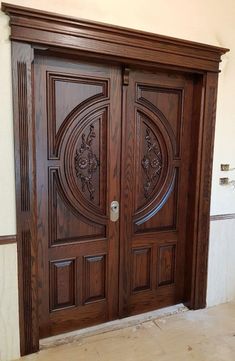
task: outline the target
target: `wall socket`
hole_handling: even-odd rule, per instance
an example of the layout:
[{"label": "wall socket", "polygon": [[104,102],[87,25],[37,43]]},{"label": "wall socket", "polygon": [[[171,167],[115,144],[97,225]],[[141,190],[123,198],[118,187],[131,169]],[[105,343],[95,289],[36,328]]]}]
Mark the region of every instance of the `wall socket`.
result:
[{"label": "wall socket", "polygon": [[229,171],[230,169],[230,164],[221,164],[221,171]]},{"label": "wall socket", "polygon": [[229,178],[227,177],[223,178],[220,178],[219,181],[220,185],[228,185],[229,183]]}]

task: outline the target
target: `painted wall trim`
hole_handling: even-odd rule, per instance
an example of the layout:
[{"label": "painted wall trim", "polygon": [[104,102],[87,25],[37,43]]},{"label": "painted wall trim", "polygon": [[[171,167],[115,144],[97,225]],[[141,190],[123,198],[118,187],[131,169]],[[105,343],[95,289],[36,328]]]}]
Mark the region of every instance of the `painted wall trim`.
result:
[{"label": "painted wall trim", "polygon": [[16,235],[3,235],[5,236],[0,236],[0,245],[3,245],[15,243],[17,242]]},{"label": "painted wall trim", "polygon": [[232,213],[230,214],[214,215],[213,214],[210,218],[211,221],[224,220],[231,219],[235,219],[235,213]]}]

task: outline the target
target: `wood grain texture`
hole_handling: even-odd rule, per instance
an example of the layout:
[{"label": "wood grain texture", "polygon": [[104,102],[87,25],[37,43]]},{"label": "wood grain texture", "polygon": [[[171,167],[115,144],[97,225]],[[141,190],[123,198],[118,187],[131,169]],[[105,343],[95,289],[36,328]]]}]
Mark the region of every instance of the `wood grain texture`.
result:
[{"label": "wood grain texture", "polygon": [[176,246],[174,245],[165,245],[159,247],[158,260],[158,286],[160,286],[169,285],[174,283],[175,275],[175,268],[176,264],[175,260]]},{"label": "wood grain texture", "polygon": [[37,296],[37,248],[35,222],[35,205],[34,140],[34,132],[32,114],[31,85],[32,50],[30,44],[19,44],[12,42],[12,53],[14,108],[13,106],[14,118],[15,152],[16,172],[16,193],[17,227],[18,258],[19,272],[19,293],[20,315],[21,353],[24,354],[37,351],[39,346],[38,329],[38,315],[37,311],[38,307]]},{"label": "wood grain texture", "polygon": [[104,299],[106,291],[106,263],[107,263],[105,255],[98,255],[94,256],[88,256],[84,257],[84,298],[83,303],[89,303]]},{"label": "wood grain texture", "polygon": [[133,273],[132,282],[132,291],[135,292],[146,290],[151,288],[151,270],[152,272],[151,263],[151,249],[150,247],[148,248],[140,248],[132,249],[132,260],[131,258],[132,266],[132,275]]},{"label": "wood grain texture", "polygon": [[7,235],[5,236],[0,236],[0,245],[9,244],[15,243],[17,242],[16,235]]},{"label": "wood grain texture", "polygon": [[202,127],[201,140],[201,150],[202,158],[199,162],[200,170],[198,196],[198,214],[196,246],[195,265],[195,274],[194,295],[192,305],[193,308],[202,308],[206,306],[207,274],[208,260],[209,232],[210,214],[209,216],[211,193],[211,185],[213,157],[215,124],[216,106],[218,79],[218,74],[212,73],[207,73],[206,78],[206,82],[204,104],[205,107],[203,115],[204,119]]},{"label": "wood grain texture", "polygon": [[[181,302],[185,300],[184,292],[185,256],[185,243],[190,242],[190,238],[186,238],[186,212],[190,212],[185,195],[189,188],[189,171],[190,155],[187,151],[190,147],[191,129],[192,99],[194,80],[188,76],[176,73],[166,72],[131,69],[129,76],[129,85],[123,89],[126,93],[125,110],[123,121],[124,134],[123,140],[122,182],[121,186],[122,198],[121,219],[120,296],[120,312],[124,315],[134,314],[170,304],[174,302]],[[147,258],[142,255],[134,257],[134,268],[130,266],[131,253],[138,245],[145,249],[151,246],[151,257],[148,262],[152,280],[147,282],[146,270]],[[138,259],[145,265],[143,271],[145,282],[140,277],[139,273],[143,267],[135,267]],[[139,283],[139,292],[131,295],[129,289],[137,288]],[[173,240],[177,243],[177,247],[172,245]]]},{"label": "wood grain texture", "polygon": [[34,60],[35,130],[36,140],[37,202],[37,236],[39,248],[38,265],[38,286],[40,337],[42,338],[99,323],[115,318],[117,313],[117,300],[115,293],[118,287],[118,262],[119,222],[114,223],[109,220],[109,206],[112,200],[119,200],[119,175],[120,160],[118,156],[120,145],[120,131],[119,124],[121,108],[121,70],[118,66],[100,64],[53,56],[37,53]]},{"label": "wood grain texture", "polygon": [[8,4],[2,3],[2,10],[6,12],[11,18],[11,40],[23,41],[31,43],[44,44],[48,46],[65,47],[71,49],[78,49],[104,55],[116,57],[124,60],[133,59],[148,62],[165,64],[179,66],[183,65],[188,68],[214,71],[218,71],[220,56],[225,53],[227,49],[178,39],[110,25],[77,19],[56,14]]},{"label": "wood grain texture", "polygon": [[50,300],[50,310],[53,311],[60,309],[63,309],[68,307],[75,306],[75,295],[76,291],[75,282],[75,259],[65,259],[67,260],[62,260],[50,262],[50,293],[51,291]]}]

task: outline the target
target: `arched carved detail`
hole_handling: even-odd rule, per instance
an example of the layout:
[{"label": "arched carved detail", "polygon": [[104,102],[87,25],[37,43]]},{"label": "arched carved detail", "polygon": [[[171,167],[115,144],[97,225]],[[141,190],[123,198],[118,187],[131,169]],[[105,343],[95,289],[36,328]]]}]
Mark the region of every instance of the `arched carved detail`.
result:
[{"label": "arched carved detail", "polygon": [[[135,168],[137,181],[135,195],[136,195],[135,204],[135,211],[133,217],[134,223],[138,225],[143,223],[157,213],[163,206],[170,195],[174,187],[175,173],[175,168],[173,165],[174,146],[167,130],[158,116],[148,109],[146,109],[141,105],[137,110],[136,138],[140,140],[136,144],[136,155]],[[141,176],[140,167],[142,170],[142,178]]]},{"label": "arched carved detail", "polygon": [[[180,136],[179,134],[175,134],[168,120],[161,110],[155,105],[143,96],[143,91],[146,90],[151,90],[155,92],[159,91],[164,92],[173,92],[177,94],[179,98],[179,101],[181,104],[182,100],[182,89],[176,89],[160,88],[156,86],[148,86],[140,84],[138,84],[137,89],[137,95],[136,102],[141,106],[147,110],[147,109],[157,116],[158,118],[162,123],[162,124],[166,129],[171,141],[173,149],[175,156],[178,152],[177,145],[177,140]],[[180,120],[179,118],[179,123],[181,123],[181,119]],[[182,109],[181,105],[179,108]],[[180,118],[181,118],[181,114],[180,113]],[[179,138],[178,141],[179,143]]]},{"label": "arched carved detail", "polygon": [[[85,114],[86,109],[89,113],[91,107],[93,107],[100,102],[109,99],[109,79],[94,79],[92,78],[64,73],[53,72],[47,71],[47,96],[48,118],[48,131],[49,137],[48,141],[49,159],[57,159],[60,154],[63,139],[74,118],[77,118],[81,113]],[[94,88],[90,96],[82,100],[72,109],[68,113],[62,121],[58,121],[57,117],[56,108],[57,103],[56,100],[56,84],[61,84],[59,83],[68,85],[87,86],[89,83],[90,89]]]},{"label": "arched carved detail", "polygon": [[161,208],[162,208],[169,198],[173,190],[175,185],[176,173],[176,169],[174,169],[171,175],[171,177],[169,183],[166,188],[164,193],[152,207],[150,212],[149,210],[143,213],[143,215],[137,216],[134,218],[134,222],[136,225],[140,225],[147,221],[151,218],[158,212],[159,212]]},{"label": "arched carved detail", "polygon": [[[49,230],[49,240],[51,245],[57,245],[59,244],[75,242],[86,239],[94,238],[97,236],[104,236],[105,232],[105,225],[100,223],[96,223],[89,218],[85,217],[83,213],[78,210],[78,208],[73,205],[64,190],[62,182],[61,172],[59,167],[50,167],[49,170]],[[61,240],[58,234],[58,230],[60,229],[58,215],[58,211],[61,205],[62,203],[69,213],[70,212],[77,220],[77,227],[79,231],[75,238],[71,236],[67,235],[66,240]],[[87,225],[86,229],[86,233],[81,233],[82,224]],[[69,229],[70,233],[74,230]],[[63,225],[63,231],[64,229],[64,223]],[[63,219],[66,221],[66,218]]]},{"label": "arched carved detail", "polygon": [[108,106],[101,105],[99,108],[81,114],[70,122],[70,126],[63,139],[61,146],[61,154],[64,166],[60,168],[61,180],[61,187],[64,188],[67,197],[73,208],[81,210],[85,217],[92,219],[95,223],[104,224],[107,222],[106,209],[106,193],[103,185],[106,184],[107,163],[106,160],[107,154],[106,150],[107,146],[106,142],[107,124],[107,116]]}]

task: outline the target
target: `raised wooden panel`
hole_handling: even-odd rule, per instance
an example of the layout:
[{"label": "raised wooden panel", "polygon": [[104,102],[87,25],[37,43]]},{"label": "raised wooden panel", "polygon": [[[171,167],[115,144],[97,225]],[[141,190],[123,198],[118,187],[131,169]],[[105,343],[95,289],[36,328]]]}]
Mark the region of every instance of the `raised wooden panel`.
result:
[{"label": "raised wooden panel", "polygon": [[139,225],[135,224],[135,233],[141,233],[158,231],[163,231],[176,230],[177,226],[177,217],[178,211],[177,207],[178,203],[178,172],[177,172],[173,188],[169,196],[165,202],[155,215],[154,215],[149,219],[143,223]]},{"label": "raised wooden panel", "polygon": [[84,303],[89,303],[101,300],[105,298],[105,290],[106,284],[105,280],[106,274],[106,255],[98,255],[96,256],[88,256],[84,257],[84,269],[83,273],[84,275],[83,280],[84,286],[83,285],[84,294],[84,298],[83,296]]},{"label": "raised wooden panel", "polygon": [[174,245],[165,245],[159,247],[158,256],[157,268],[158,278],[158,286],[162,286],[169,285],[174,283],[175,271],[175,256],[176,246]]},{"label": "raised wooden panel", "polygon": [[151,248],[138,248],[136,249],[132,249],[132,292],[136,292],[143,291],[151,288]]},{"label": "raised wooden panel", "polygon": [[182,95],[183,89],[176,89],[169,87],[160,87],[152,85],[143,85],[139,84],[137,90],[137,101],[153,111],[161,117],[159,118],[164,119],[165,125],[173,142],[175,154],[175,156],[179,156],[180,152],[180,143],[182,123],[182,109],[183,111],[182,102]]},{"label": "raised wooden panel", "polygon": [[[176,229],[177,224],[178,184],[179,173],[181,166],[180,162],[181,142],[182,135],[183,103],[184,88],[185,80],[177,76],[172,80],[168,74],[156,74],[155,75],[158,80],[155,84],[143,84],[137,83],[136,90],[136,102],[138,105],[138,109],[136,117],[136,139],[139,139],[135,146],[136,174],[136,182],[137,186],[136,190],[135,209],[137,209],[134,215],[135,232],[170,230]],[[149,74],[145,74],[148,81],[153,82]],[[159,85],[163,82],[165,86]],[[175,87],[171,86],[175,83]]]},{"label": "raised wooden panel", "polygon": [[70,259],[68,260],[62,260],[54,261],[50,262],[50,310],[52,311],[61,309],[73,306],[75,306],[75,291],[76,287],[75,282],[75,259]]},{"label": "raised wooden panel", "polygon": [[58,169],[50,168],[49,171],[50,184],[49,193],[49,227],[50,245],[58,245],[65,244],[69,242],[75,242],[90,239],[95,239],[98,237],[105,237],[106,227],[102,225],[95,224],[90,221],[85,222],[84,217],[80,216],[79,213],[74,214],[72,209],[68,200],[64,194],[62,195],[61,187],[59,185]]},{"label": "raised wooden panel", "polygon": [[141,106],[136,113],[135,127],[136,129],[136,138],[134,154],[135,160],[135,180],[136,188],[134,199],[135,204],[134,223],[138,225],[142,224],[155,215],[163,206],[171,194],[174,187],[175,177],[175,170],[173,162],[173,146],[172,141],[163,124],[163,121],[156,114]]},{"label": "raised wooden panel", "polygon": [[47,71],[47,98],[48,120],[49,146],[49,156],[53,158],[58,156],[58,150],[59,144],[69,122],[72,114],[81,112],[86,107],[90,106],[99,100],[107,98],[108,94],[108,80],[92,79],[94,78],[83,77],[65,73],[58,73]]}]

